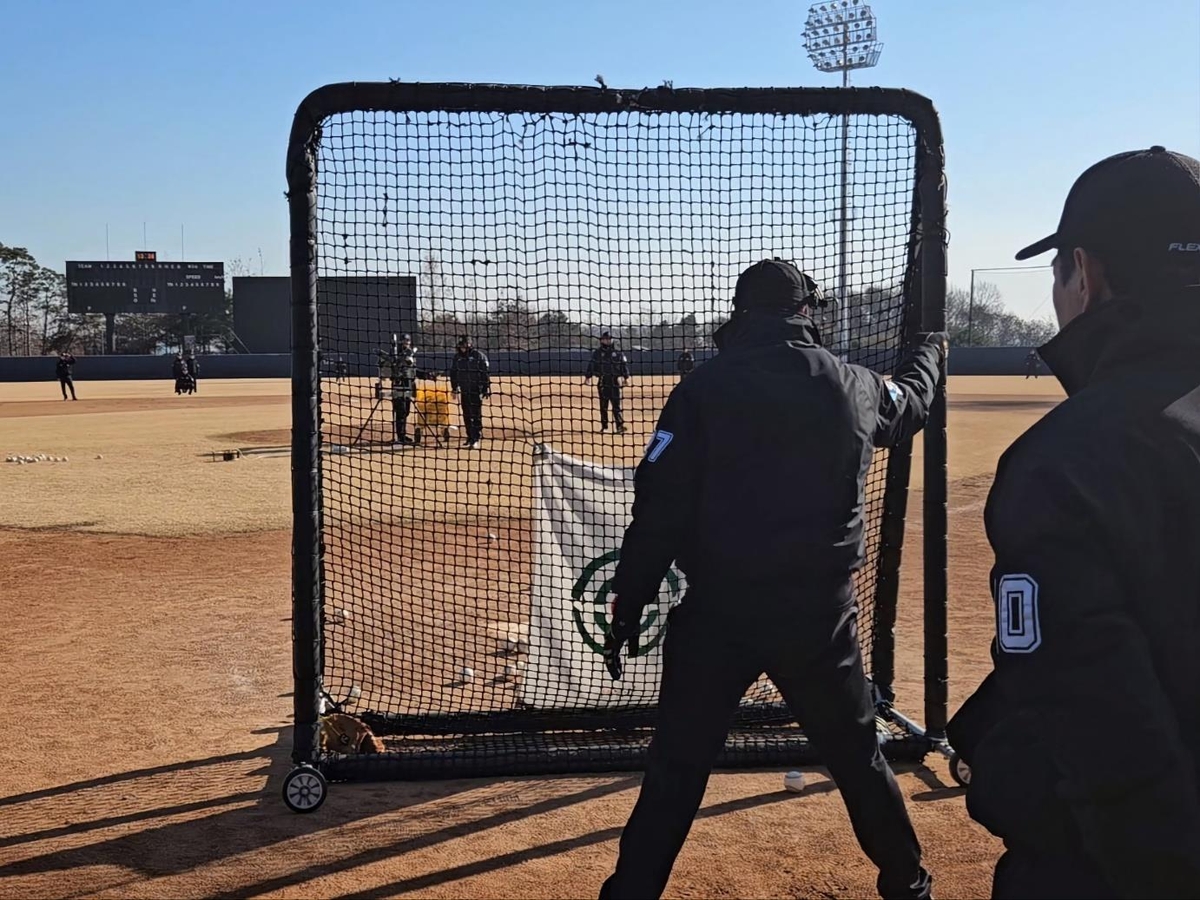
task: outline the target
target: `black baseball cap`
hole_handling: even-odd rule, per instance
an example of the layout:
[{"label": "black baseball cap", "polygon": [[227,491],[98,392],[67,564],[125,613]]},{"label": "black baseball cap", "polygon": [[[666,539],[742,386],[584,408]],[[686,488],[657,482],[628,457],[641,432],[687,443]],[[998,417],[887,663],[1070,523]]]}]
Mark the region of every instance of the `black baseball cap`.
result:
[{"label": "black baseball cap", "polygon": [[778,257],[760,261],[742,272],[737,281],[733,301],[735,309],[762,309],[789,312],[797,310],[803,305],[824,306],[824,298],[814,281],[791,263]]},{"label": "black baseball cap", "polygon": [[1200,268],[1200,161],[1157,145],[1147,149],[1120,153],[1094,164],[1077,179],[1067,196],[1057,232],[1017,252],[1016,260],[1025,260],[1051,250],[1071,250],[1078,247],[1097,252],[1110,259],[1119,259],[1150,273],[1164,268]]}]

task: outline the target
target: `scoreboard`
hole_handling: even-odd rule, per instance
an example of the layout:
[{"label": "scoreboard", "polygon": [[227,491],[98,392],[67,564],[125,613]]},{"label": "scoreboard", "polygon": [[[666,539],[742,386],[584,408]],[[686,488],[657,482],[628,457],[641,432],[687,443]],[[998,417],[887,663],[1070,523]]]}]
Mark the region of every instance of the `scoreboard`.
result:
[{"label": "scoreboard", "polygon": [[132,261],[65,262],[69,312],[74,313],[142,314],[215,313],[224,310],[226,301],[223,262],[159,262],[155,260]]}]

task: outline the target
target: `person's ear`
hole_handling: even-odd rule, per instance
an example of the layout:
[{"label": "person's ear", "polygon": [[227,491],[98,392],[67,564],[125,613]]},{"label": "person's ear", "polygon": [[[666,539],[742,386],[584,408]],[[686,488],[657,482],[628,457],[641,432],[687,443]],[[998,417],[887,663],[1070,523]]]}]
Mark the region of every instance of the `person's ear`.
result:
[{"label": "person's ear", "polygon": [[1103,261],[1093,254],[1082,248],[1075,248],[1074,259],[1079,285],[1079,295],[1081,303],[1081,312],[1086,312],[1112,298],[1112,292]]}]

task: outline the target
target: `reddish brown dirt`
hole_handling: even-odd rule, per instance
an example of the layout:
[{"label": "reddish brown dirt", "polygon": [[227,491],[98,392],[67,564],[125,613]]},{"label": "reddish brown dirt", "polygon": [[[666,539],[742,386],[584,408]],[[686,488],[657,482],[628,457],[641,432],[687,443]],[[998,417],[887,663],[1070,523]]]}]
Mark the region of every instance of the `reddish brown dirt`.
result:
[{"label": "reddish brown dirt", "polygon": [[291,436],[291,429],[263,429],[256,430],[233,432],[215,436],[218,439],[234,442],[240,446],[256,445],[261,446],[278,446],[290,444]]},{"label": "reddish brown dirt", "polygon": [[[9,629],[0,714],[18,727],[0,804],[0,896],[320,896],[569,897],[592,894],[611,866],[621,826],[636,796],[636,775],[336,786],[325,808],[310,817],[288,813],[278,799],[280,780],[289,768],[288,534],[176,539],[10,531],[0,533],[0,608]],[[779,772],[717,774],[667,893],[679,897],[792,896],[871,896],[874,875],[857,847],[836,794],[818,769],[805,797],[784,794]],[[910,770],[899,776],[943,896],[985,896],[996,844],[968,819],[940,759]],[[990,616],[968,605],[953,612],[956,697],[979,678],[990,633]],[[977,510],[957,515],[954,581],[979,582],[981,550]],[[970,506],[982,497],[980,486],[955,492],[955,504]]]},{"label": "reddish brown dirt", "polygon": [[47,416],[80,415],[120,412],[159,412],[169,409],[183,409],[258,406],[269,404],[286,405],[289,401],[288,397],[272,396],[203,396],[199,394],[188,396],[177,396],[167,391],[163,397],[127,397],[89,399],[84,397],[77,401],[43,400],[0,402],[0,419]]},{"label": "reddish brown dirt", "polygon": [[[0,612],[7,630],[0,671],[0,717],[10,725],[9,760],[0,779],[0,897],[386,897],[593,897],[614,862],[617,837],[636,797],[636,774],[338,785],[321,811],[304,817],[287,812],[279,798],[280,783],[290,766],[289,535],[286,531],[166,537],[0,528]],[[813,769],[804,796],[785,794],[780,771],[716,773],[666,893],[673,897],[873,897],[874,873],[858,848],[836,792],[820,769]],[[1002,404],[966,410],[972,426],[952,427],[952,464],[961,465],[951,490],[951,706],[956,707],[987,670],[992,617],[986,594],[990,556],[982,529],[982,506],[995,456],[1039,411],[1020,406],[1053,400],[972,393],[970,402]],[[898,775],[942,897],[986,897],[998,844],[970,820],[942,760],[931,757],[925,767],[906,767]],[[919,527],[914,519],[907,541],[898,631],[897,688],[902,697],[920,696]],[[74,413],[79,404],[29,401],[0,406],[46,407],[49,415]],[[175,407],[174,396],[145,401],[155,410]],[[438,558],[420,563],[427,578],[439,577]],[[274,409],[287,400],[271,396],[254,400]],[[262,427],[279,431],[281,410]],[[147,410],[146,433],[159,427]]]}]

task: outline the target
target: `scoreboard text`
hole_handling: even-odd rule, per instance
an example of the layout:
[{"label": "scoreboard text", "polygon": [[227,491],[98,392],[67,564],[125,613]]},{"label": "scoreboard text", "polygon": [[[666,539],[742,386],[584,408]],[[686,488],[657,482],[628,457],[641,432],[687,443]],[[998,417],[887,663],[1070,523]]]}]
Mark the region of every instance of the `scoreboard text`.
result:
[{"label": "scoreboard text", "polygon": [[223,263],[184,263],[140,261],[66,262],[66,275],[69,311],[73,313],[212,313],[224,310],[225,290]]}]

